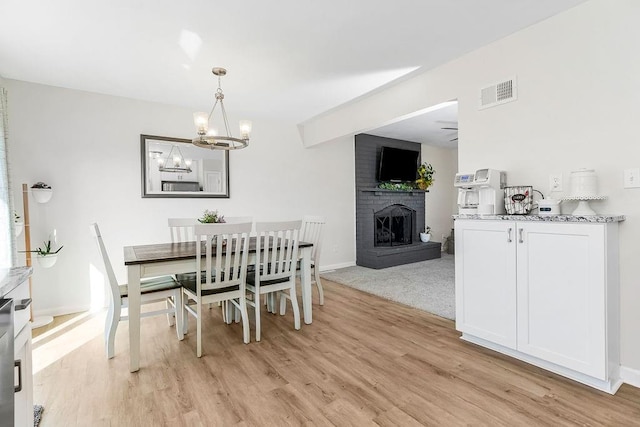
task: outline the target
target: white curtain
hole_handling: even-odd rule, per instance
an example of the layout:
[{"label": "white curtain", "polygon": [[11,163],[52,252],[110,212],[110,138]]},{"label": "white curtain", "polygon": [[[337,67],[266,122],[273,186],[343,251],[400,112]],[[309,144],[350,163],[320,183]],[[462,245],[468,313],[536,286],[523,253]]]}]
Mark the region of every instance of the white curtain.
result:
[{"label": "white curtain", "polygon": [[11,194],[11,186],[8,159],[8,127],[7,104],[7,94],[6,89],[0,87],[0,267],[11,267],[17,265],[16,241],[13,223],[14,223],[14,213],[13,202]]}]

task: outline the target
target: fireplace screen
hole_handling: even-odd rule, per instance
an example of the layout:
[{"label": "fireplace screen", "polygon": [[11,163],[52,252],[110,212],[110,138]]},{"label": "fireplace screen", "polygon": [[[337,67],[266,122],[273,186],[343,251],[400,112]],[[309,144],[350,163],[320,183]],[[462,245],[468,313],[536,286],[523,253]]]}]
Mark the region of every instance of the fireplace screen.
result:
[{"label": "fireplace screen", "polygon": [[394,246],[407,245],[412,243],[414,217],[416,212],[404,205],[395,204],[385,208],[379,211],[374,214],[375,232],[375,246]]}]

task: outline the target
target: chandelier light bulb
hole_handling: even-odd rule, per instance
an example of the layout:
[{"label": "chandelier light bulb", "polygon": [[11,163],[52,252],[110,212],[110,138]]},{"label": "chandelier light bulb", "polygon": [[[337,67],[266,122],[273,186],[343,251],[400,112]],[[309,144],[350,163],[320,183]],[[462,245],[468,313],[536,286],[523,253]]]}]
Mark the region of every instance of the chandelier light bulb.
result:
[{"label": "chandelier light bulb", "polygon": [[197,112],[193,114],[194,118],[194,123],[196,127],[198,135],[207,135],[209,116],[206,112]]},{"label": "chandelier light bulb", "polygon": [[248,120],[241,120],[239,123],[241,138],[241,139],[246,140],[250,139],[250,135],[252,130],[252,122]]}]

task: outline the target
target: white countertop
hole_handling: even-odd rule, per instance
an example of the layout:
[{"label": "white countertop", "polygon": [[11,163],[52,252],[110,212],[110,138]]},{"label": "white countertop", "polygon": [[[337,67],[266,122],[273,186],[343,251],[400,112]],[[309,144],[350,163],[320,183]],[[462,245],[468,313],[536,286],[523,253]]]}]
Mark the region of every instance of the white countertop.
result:
[{"label": "white countertop", "polygon": [[459,219],[488,220],[502,220],[523,221],[556,222],[569,222],[592,223],[599,223],[620,222],[625,220],[625,215],[611,215],[605,214],[585,216],[563,215],[508,215],[506,214],[494,215],[464,214],[452,215],[454,221]]},{"label": "white countertop", "polygon": [[33,268],[24,266],[26,267],[0,268],[0,297],[2,297],[10,292],[19,285],[27,279],[32,274]]}]

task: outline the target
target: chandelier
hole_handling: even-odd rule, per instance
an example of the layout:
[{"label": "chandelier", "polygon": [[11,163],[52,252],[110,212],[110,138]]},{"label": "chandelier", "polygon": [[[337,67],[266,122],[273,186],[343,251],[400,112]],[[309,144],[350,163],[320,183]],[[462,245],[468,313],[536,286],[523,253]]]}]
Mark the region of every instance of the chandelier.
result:
[{"label": "chandelier", "polygon": [[[250,121],[244,120],[240,120],[240,138],[233,137],[230,131],[224,104],[224,95],[220,85],[221,77],[226,75],[226,69],[219,67],[212,68],[212,73],[218,77],[218,88],[215,94],[215,102],[210,113],[202,112],[194,113],[194,121],[197,131],[198,136],[192,140],[193,145],[203,148],[229,150],[246,148],[248,145],[252,125]],[[222,116],[222,121],[224,125],[225,135],[219,134],[215,128],[209,126],[210,121],[219,103]]]},{"label": "chandelier", "polygon": [[[157,158],[160,172],[185,173],[190,173],[192,172],[190,160],[185,160],[180,148],[175,145],[173,145],[166,158],[162,158],[159,154]],[[152,152],[151,155],[152,155],[159,152]]]}]

